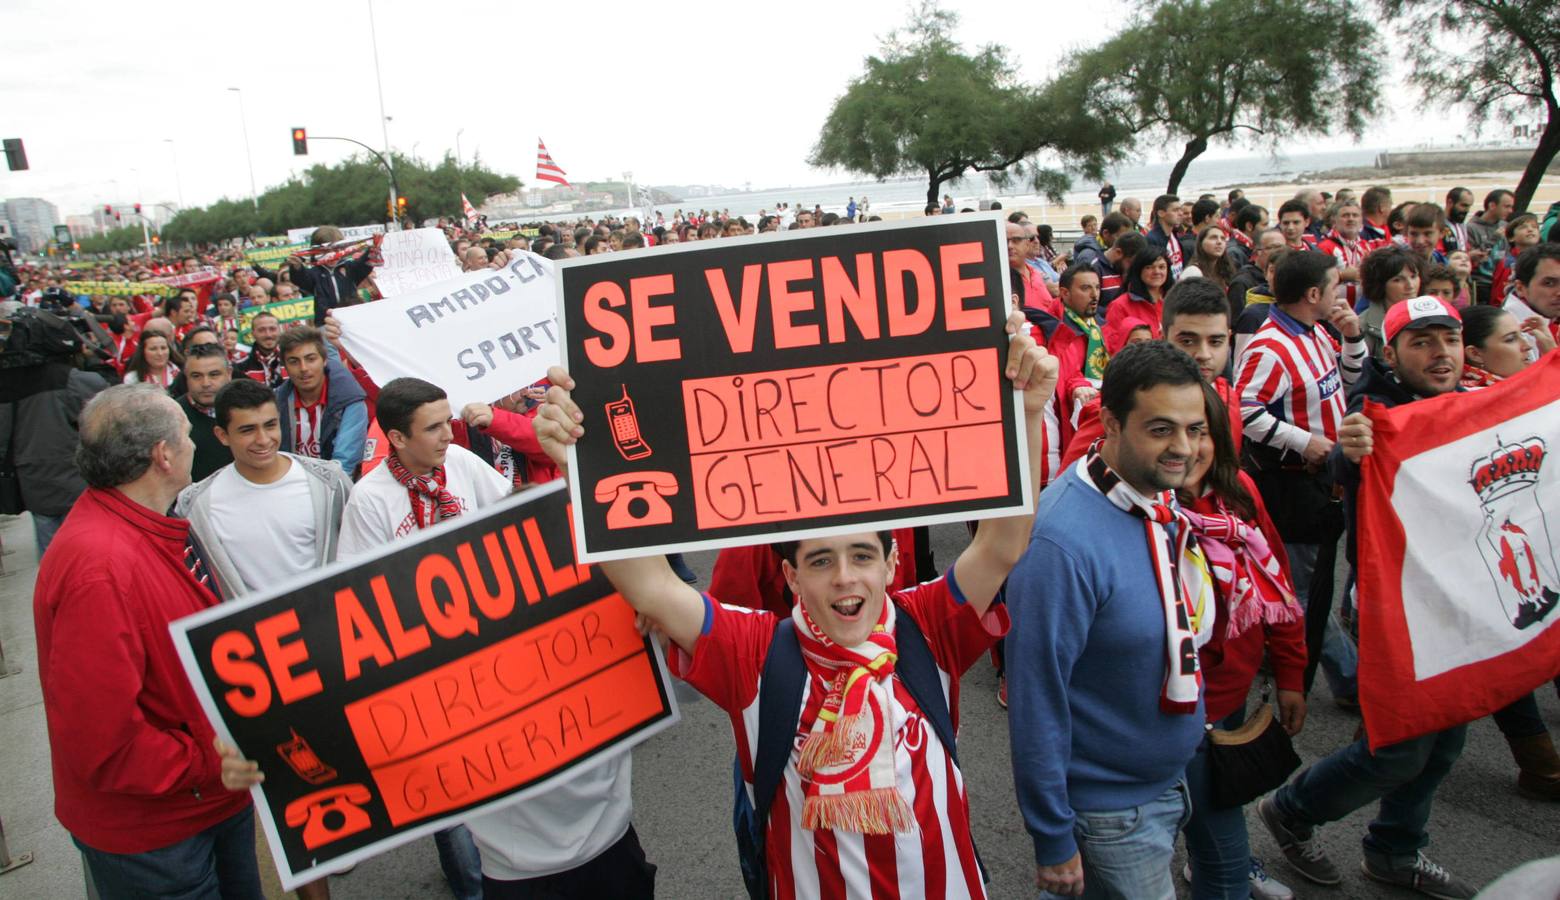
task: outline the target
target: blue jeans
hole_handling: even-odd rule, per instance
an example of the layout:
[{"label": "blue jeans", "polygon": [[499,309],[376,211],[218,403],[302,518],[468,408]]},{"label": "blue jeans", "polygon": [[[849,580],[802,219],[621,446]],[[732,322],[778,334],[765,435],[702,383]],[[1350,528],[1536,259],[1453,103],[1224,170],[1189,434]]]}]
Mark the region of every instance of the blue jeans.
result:
[{"label": "blue jeans", "polygon": [[[1196,900],[1246,900],[1250,895],[1249,873],[1251,856],[1244,807],[1216,808],[1211,801],[1213,797],[1210,741],[1206,736],[1186,769],[1186,780],[1192,812],[1184,827],[1188,856],[1192,871],[1192,897]],[[1246,717],[1243,708],[1215,725],[1222,730],[1237,729]]]},{"label": "blue jeans", "polygon": [[1370,823],[1363,843],[1366,854],[1393,865],[1412,864],[1421,848],[1428,844],[1426,829],[1435,791],[1462,752],[1468,726],[1462,725],[1381,748],[1373,756],[1363,738],[1334,752],[1306,769],[1272,796],[1279,813],[1303,826],[1315,826],[1340,819],[1371,802],[1380,801],[1377,817]]},{"label": "blue jeans", "polygon": [[[1358,693],[1357,675],[1358,657],[1354,643],[1344,635],[1334,611],[1329,610],[1321,659],[1321,668],[1335,697],[1356,698]],[[1303,608],[1308,607],[1313,571],[1321,548],[1319,544],[1285,543],[1285,549],[1290,559],[1292,576],[1297,598]]]},{"label": "blue jeans", "polygon": [[[1156,798],[1139,806],[1122,810],[1099,812],[1075,811],[1074,831],[1084,869],[1084,897],[1088,900],[1174,900],[1175,894],[1170,868],[1177,833],[1186,823],[1191,811],[1186,784],[1179,781]],[[1053,898],[1057,896],[1043,891],[1040,897]]]},{"label": "blue jeans", "polygon": [[48,516],[35,512],[31,512],[32,517],[37,551],[37,556],[40,561],[53,538],[65,519],[65,515],[55,516]]},{"label": "blue jeans", "polygon": [[462,824],[452,828],[435,832],[434,837],[441,867],[453,894],[459,900],[482,900],[482,878],[479,852],[469,829]]},{"label": "blue jeans", "polygon": [[72,837],[81,851],[101,900],[134,900],[151,896],[173,900],[263,900],[255,847],[254,815],[252,806],[191,837],[167,847],[142,853],[120,854],[97,850]]}]

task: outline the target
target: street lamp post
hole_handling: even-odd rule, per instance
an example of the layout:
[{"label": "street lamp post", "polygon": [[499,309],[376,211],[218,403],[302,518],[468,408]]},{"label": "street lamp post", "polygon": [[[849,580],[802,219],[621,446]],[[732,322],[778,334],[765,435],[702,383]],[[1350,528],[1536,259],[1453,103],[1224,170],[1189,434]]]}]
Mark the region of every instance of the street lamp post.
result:
[{"label": "street lamp post", "polygon": [[252,156],[247,128],[247,117],[241,90],[237,87],[228,87],[228,91],[238,94],[242,127],[245,143],[253,207],[258,213],[258,197],[253,169]]},{"label": "street lamp post", "polygon": [[463,167],[460,140],[461,136],[464,132],[464,127],[457,131],[455,138],[455,148],[457,159],[457,169],[456,173],[458,190],[463,193],[463,184],[462,169]]},{"label": "street lamp post", "polygon": [[162,139],[165,143],[169,144],[172,154],[177,193],[180,209],[184,208],[184,199],[182,193],[182,180],[179,168],[175,139]]},{"label": "street lamp post", "polygon": [[377,40],[377,34],[372,0],[368,0],[371,40],[375,65],[376,85],[381,115],[381,121],[384,144],[384,154],[387,160],[387,166],[392,172],[389,206],[393,225],[399,226],[397,195],[393,175],[393,159],[388,134],[389,119],[385,113]]}]

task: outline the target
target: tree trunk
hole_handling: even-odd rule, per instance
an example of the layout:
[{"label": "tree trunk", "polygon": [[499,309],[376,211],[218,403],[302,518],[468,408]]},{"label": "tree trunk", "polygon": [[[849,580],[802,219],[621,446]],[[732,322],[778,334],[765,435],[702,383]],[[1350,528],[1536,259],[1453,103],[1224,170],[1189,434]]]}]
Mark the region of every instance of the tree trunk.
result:
[{"label": "tree trunk", "polygon": [[1180,183],[1184,177],[1192,161],[1207,150],[1208,144],[1206,138],[1198,137],[1186,143],[1183,153],[1172,169],[1169,178],[1166,190],[1167,194],[1177,194]]},{"label": "tree trunk", "polygon": [[[1538,144],[1526,167],[1515,192],[1514,203],[1514,215],[1525,211],[1551,163],[1560,151],[1560,110],[1551,105],[1547,122]],[[1539,211],[1538,215],[1542,221],[1544,211]]]},{"label": "tree trunk", "polygon": [[944,179],[938,171],[928,169],[928,186],[927,201],[929,205],[940,205],[939,198],[940,185],[943,183]]}]

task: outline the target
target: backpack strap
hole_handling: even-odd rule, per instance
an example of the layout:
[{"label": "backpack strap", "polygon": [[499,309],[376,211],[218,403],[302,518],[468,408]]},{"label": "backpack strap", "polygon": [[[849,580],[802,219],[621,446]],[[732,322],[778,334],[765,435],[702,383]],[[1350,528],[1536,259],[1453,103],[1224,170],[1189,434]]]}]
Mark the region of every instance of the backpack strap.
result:
[{"label": "backpack strap", "polygon": [[895,674],[913,697],[957,767],[959,763],[951,715],[936,662],[922,632],[914,619],[901,605],[896,611],[895,638],[899,657],[895,664]]},{"label": "backpack strap", "polygon": [[765,663],[760,686],[757,749],[753,772],[753,802],[761,848],[774,795],[782,782],[785,768],[789,763],[794,736],[801,716],[807,674],[793,620],[780,616]]}]

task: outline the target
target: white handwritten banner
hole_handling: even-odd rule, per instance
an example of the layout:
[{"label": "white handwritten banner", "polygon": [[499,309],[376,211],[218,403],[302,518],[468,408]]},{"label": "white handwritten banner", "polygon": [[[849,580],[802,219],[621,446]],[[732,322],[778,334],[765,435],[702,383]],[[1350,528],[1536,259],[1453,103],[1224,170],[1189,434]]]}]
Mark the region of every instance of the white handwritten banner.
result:
[{"label": "white handwritten banner", "polygon": [[[344,240],[353,240],[371,236],[386,231],[386,226],[382,223],[368,225],[345,227],[341,228]],[[292,228],[287,231],[286,237],[287,243],[309,242],[313,233],[320,225],[303,228]]]},{"label": "white handwritten banner", "polygon": [[461,273],[461,268],[441,228],[421,228],[416,230],[390,232],[385,237],[380,247],[383,263],[375,268],[375,280],[382,295],[387,298],[401,296],[424,286],[458,277]]},{"label": "white handwritten banner", "polygon": [[343,345],[380,386],[397,377],[418,377],[444,388],[456,413],[467,403],[494,401],[544,377],[548,367],[560,361],[553,262],[537,255],[516,250],[508,267],[467,273],[378,302],[334,309],[333,316],[341,323]]}]

